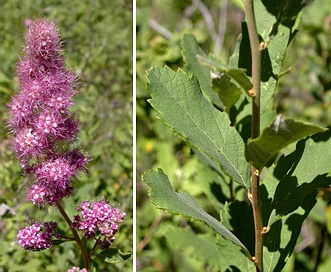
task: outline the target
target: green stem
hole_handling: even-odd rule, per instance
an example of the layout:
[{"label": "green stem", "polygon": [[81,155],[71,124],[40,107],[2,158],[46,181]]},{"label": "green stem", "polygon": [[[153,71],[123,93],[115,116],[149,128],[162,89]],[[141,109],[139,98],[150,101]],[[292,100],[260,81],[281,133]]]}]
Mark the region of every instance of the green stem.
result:
[{"label": "green stem", "polygon": [[66,213],[62,206],[60,202],[57,202],[56,204],[61,214],[64,218],[69,226],[73,234],[75,240],[79,247],[83,257],[84,263],[85,268],[89,271],[89,258],[87,254],[86,250],[75,228],[72,227],[72,222]]},{"label": "green stem", "polygon": [[[250,43],[252,60],[252,77],[253,89],[251,93],[252,95],[252,117],[251,138],[253,139],[258,137],[260,133],[260,90],[261,68],[261,55],[260,44],[255,20],[253,0],[244,0],[245,13]],[[256,264],[256,271],[261,272],[263,271],[263,226],[259,193],[259,186],[260,182],[258,169],[252,166],[252,186],[251,190],[252,198],[252,203],[255,231],[255,253],[254,260]]]}]

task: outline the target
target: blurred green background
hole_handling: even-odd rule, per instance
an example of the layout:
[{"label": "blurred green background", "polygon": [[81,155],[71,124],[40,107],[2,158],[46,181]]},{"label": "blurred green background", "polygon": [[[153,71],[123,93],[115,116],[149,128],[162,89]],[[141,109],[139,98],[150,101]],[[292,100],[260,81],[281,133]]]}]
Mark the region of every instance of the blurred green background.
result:
[{"label": "blurred green background", "polygon": [[[147,195],[147,187],[141,180],[140,175],[149,168],[162,168],[169,178],[174,189],[189,192],[210,214],[214,213],[210,206],[197,181],[199,173],[203,169],[186,144],[156,118],[157,114],[146,101],[149,97],[146,87],[146,70],[156,65],[167,65],[174,69],[183,68],[185,64],[181,54],[181,37],[186,33],[194,34],[200,46],[205,53],[215,53],[226,63],[234,50],[238,35],[241,31],[241,21],[245,19],[241,0],[194,0],[190,1],[160,0],[151,1],[145,0],[137,0],[137,110],[136,114],[137,122],[137,271],[213,271],[213,268],[200,261],[195,253],[196,249],[189,245],[180,245],[173,234],[178,228],[187,227],[209,239],[216,239],[207,235],[211,232],[202,224],[191,222],[179,216],[168,215],[151,204]],[[283,67],[284,75],[280,78],[275,99],[275,109],[286,116],[325,126],[331,125],[331,91],[331,6],[328,0],[304,1],[309,4],[303,11],[299,30],[287,51]],[[327,223],[331,220],[330,192],[321,190],[317,205],[303,226],[297,246],[284,271],[313,271],[317,262],[319,271],[328,271],[331,264],[330,230]]]},{"label": "blurred green background", "polygon": [[[15,237],[18,229],[23,227],[31,220],[58,220],[58,212],[47,207],[39,209],[26,202],[24,178],[18,163],[15,159],[9,145],[9,137],[6,127],[6,105],[19,86],[15,74],[16,65],[24,45],[25,19],[37,19],[41,17],[47,17],[54,20],[60,30],[67,65],[79,77],[74,109],[77,113],[80,121],[80,130],[79,139],[82,149],[91,155],[92,160],[89,164],[87,172],[80,174],[75,185],[75,195],[65,201],[66,208],[71,216],[78,202],[88,199],[99,199],[103,196],[127,214],[113,245],[123,252],[132,252],[133,228],[132,199],[133,195],[132,154],[133,150],[132,143],[133,136],[132,129],[133,114],[132,109],[133,98],[132,73],[132,32],[133,4],[131,0],[75,0],[71,1],[59,0],[0,0],[1,13],[0,28],[0,182],[0,204],[5,204],[13,210],[5,213],[1,212],[0,233],[0,271],[65,271],[72,266],[79,264],[79,253],[73,243],[65,243],[60,246],[40,252],[29,252],[22,250],[15,243]],[[125,262],[113,265],[96,262],[97,271],[132,271],[132,258]],[[64,220],[58,225],[61,231],[68,230]]]}]

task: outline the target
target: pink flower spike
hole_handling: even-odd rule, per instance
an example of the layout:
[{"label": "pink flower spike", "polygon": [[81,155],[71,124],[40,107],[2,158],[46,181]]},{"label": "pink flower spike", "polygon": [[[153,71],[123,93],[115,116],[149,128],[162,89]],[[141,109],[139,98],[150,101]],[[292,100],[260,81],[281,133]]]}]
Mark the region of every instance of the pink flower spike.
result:
[{"label": "pink flower spike", "polygon": [[59,32],[54,23],[47,19],[41,19],[29,24],[25,37],[26,45],[23,51],[24,55],[17,65],[17,73],[20,86],[20,92],[14,96],[8,104],[10,110],[8,124],[13,137],[12,142],[12,147],[26,174],[33,178],[27,196],[29,200],[38,205],[48,204],[53,205],[64,197],[70,196],[73,190],[70,179],[75,178],[79,171],[85,170],[88,159],[77,149],[72,149],[72,145],[76,143],[78,132],[78,121],[73,113],[69,109],[74,104],[73,97],[76,92],[75,87],[76,76],[66,68],[62,53]]}]

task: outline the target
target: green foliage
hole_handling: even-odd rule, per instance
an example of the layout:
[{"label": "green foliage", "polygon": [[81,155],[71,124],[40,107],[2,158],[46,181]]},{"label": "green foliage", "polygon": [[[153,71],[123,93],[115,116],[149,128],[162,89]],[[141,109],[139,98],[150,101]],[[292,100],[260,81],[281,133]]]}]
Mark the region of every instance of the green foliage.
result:
[{"label": "green foliage", "polygon": [[250,80],[246,74],[246,70],[245,69],[235,68],[230,67],[223,64],[216,57],[211,55],[207,57],[209,58],[205,58],[198,56],[201,64],[207,65],[211,67],[214,71],[217,71],[223,73],[227,75],[246,91],[250,90],[253,86]]},{"label": "green foliage", "polygon": [[214,240],[215,240],[215,236],[201,235],[197,235],[189,228],[184,228],[174,227],[169,229],[166,233],[167,241],[172,244],[178,249],[185,249],[184,254],[192,257],[193,261],[195,259],[200,261],[200,268],[192,266],[197,263],[192,262],[191,270],[203,269],[203,264],[211,267],[211,269],[217,269],[219,260],[219,256],[217,250]]},{"label": "green foliage", "polygon": [[[77,74],[77,91],[74,108],[80,121],[80,145],[91,157],[87,172],[78,176],[72,203],[65,201],[65,209],[72,209],[71,216],[75,213],[77,203],[87,199],[98,199],[103,196],[113,204],[117,205],[127,214],[116,238],[113,247],[124,252],[132,251],[133,228],[132,195],[132,101],[132,1],[123,0],[105,1],[65,1],[61,0],[51,1],[25,1],[11,0],[1,2],[2,18],[0,26],[0,35],[2,42],[0,50],[0,124],[0,180],[1,186],[0,199],[15,211],[15,215],[8,216],[1,221],[1,232],[0,263],[1,271],[59,271],[77,264],[79,252],[73,243],[67,242],[46,251],[36,253],[23,251],[15,243],[15,237],[18,229],[23,227],[31,220],[54,220],[63,222],[58,227],[66,234],[68,230],[57,210],[47,210],[47,207],[39,209],[26,202],[25,195],[26,180],[21,177],[21,170],[11,151],[8,133],[6,126],[6,104],[18,88],[15,76],[16,63],[24,45],[25,19],[36,19],[42,17],[48,17],[55,21],[60,31],[67,66]],[[99,271],[112,269],[119,271],[132,269],[132,259],[116,264],[105,264],[99,259],[94,262],[95,269]]]},{"label": "green foliage", "polygon": [[119,249],[115,248],[111,248],[106,250],[105,250],[100,253],[96,255],[96,257],[101,259],[105,262],[113,264],[116,263],[120,263],[130,258],[132,254],[128,253],[122,253]]},{"label": "green foliage", "polygon": [[152,98],[149,103],[161,114],[162,120],[194,147],[200,150],[220,164],[226,174],[245,187],[249,188],[249,166],[245,160],[243,154],[244,150],[242,140],[238,132],[233,128],[229,126],[230,122],[227,115],[218,111],[203,97],[199,91],[199,83],[194,77],[190,78],[184,72],[180,71],[176,73],[167,68],[154,68],[148,72],[149,88]]},{"label": "green foliage", "polygon": [[214,218],[204,211],[195,201],[191,196],[185,193],[181,194],[174,192],[166,175],[160,170],[158,172],[154,171],[148,172],[144,174],[143,179],[148,185],[151,189],[150,196],[152,204],[153,203],[159,208],[165,209],[168,213],[179,214],[186,217],[189,217],[189,219],[203,222],[212,228],[218,233],[235,244],[239,246],[245,251],[248,256],[250,256],[246,248],[233,234]]},{"label": "green foliage", "polygon": [[327,130],[310,124],[307,124],[289,119],[284,119],[281,115],[277,115],[277,116],[270,126],[264,129],[262,133],[258,138],[250,140],[249,141],[246,147],[245,152],[246,159],[260,171],[262,171],[262,168],[267,164],[273,163],[272,159],[277,155],[280,150],[284,148],[290,144],[310,135]]},{"label": "green foliage", "polygon": [[270,229],[265,238],[265,258],[268,263],[269,271],[281,271],[287,259],[290,255],[296,243],[303,222],[315,204],[316,202],[316,189],[327,188],[331,185],[331,180],[328,176],[331,168],[331,163],[326,160],[321,163],[318,157],[325,152],[330,152],[330,146],[331,142],[330,135],[330,131],[327,132],[318,134],[304,140],[299,141],[295,151],[288,155],[280,158],[276,166],[272,167],[265,178],[266,182],[262,185],[263,190],[262,205],[266,207],[264,211],[265,215],[265,219],[269,218],[265,223]]},{"label": "green foliage", "polygon": [[208,67],[204,67],[198,64],[197,55],[204,55],[203,51],[202,51],[197,42],[194,36],[187,34],[183,36],[182,42],[183,54],[183,58],[186,64],[185,68],[189,72],[194,74],[197,78],[199,82],[201,90],[205,95],[211,101],[220,108],[223,108],[222,103],[217,97],[212,87],[212,83],[210,79],[210,70]]},{"label": "green foliage", "polygon": [[[318,220],[314,217],[315,205],[321,201],[317,194],[323,195],[327,204],[331,199],[328,192],[331,182],[329,176],[331,165],[327,158],[330,153],[330,131],[318,125],[320,121],[311,124],[278,115],[277,106],[284,101],[275,100],[276,92],[282,93],[282,84],[277,84],[279,80],[283,81],[288,71],[283,65],[286,51],[297,31],[303,10],[300,1],[254,1],[258,32],[265,46],[262,52],[261,113],[261,137],[250,140],[251,110],[250,91],[251,87],[251,60],[247,26],[244,22],[237,46],[228,62],[204,53],[205,41],[188,34],[182,36],[182,58],[178,57],[177,62],[157,59],[152,68],[147,71],[147,88],[151,97],[150,104],[158,113],[151,112],[148,104],[144,104],[137,97],[141,107],[137,114],[144,114],[146,128],[137,133],[152,144],[148,152],[154,156],[146,165],[160,167],[161,158],[160,149],[152,148],[160,143],[176,153],[167,162],[165,173],[173,178],[169,178],[161,171],[147,171],[142,178],[150,188],[150,199],[153,204],[171,214],[175,213],[211,225],[205,218],[213,217],[216,222],[222,226],[222,231],[206,229],[197,223],[167,216],[159,211],[152,211],[143,197],[142,211],[150,211],[149,217],[140,214],[138,223],[147,220],[140,227],[137,237],[145,241],[143,245],[138,244],[138,260],[142,260],[142,272],[152,268],[161,271],[169,271],[173,267],[185,267],[188,260],[194,259],[198,264],[193,271],[256,271],[255,266],[249,256],[254,256],[254,233],[252,209],[249,199],[250,182],[248,161],[259,169],[262,181],[260,188],[263,225],[265,229],[263,249],[264,271],[311,271],[318,266],[321,270],[327,263],[323,258],[329,248],[325,252],[309,249],[299,251],[295,249],[305,237],[299,235],[312,222],[326,233],[330,217],[328,213]],[[160,119],[191,148],[191,153],[187,153],[186,145],[154,123],[155,116]],[[166,262],[173,254],[186,254],[188,259],[174,260],[167,266]],[[165,248],[158,264],[152,262],[160,248]],[[315,245],[322,248],[328,237],[324,234],[320,243],[316,240]],[[200,249],[207,246],[210,241],[210,258]],[[200,236],[209,237],[206,243],[200,242]],[[308,263],[308,258],[315,258],[315,264]],[[211,7],[216,4],[212,1],[205,4]],[[166,64],[171,67],[160,68],[159,64]],[[142,238],[150,231],[148,241]],[[287,86],[294,84],[291,76]],[[316,230],[315,236],[318,240],[320,234]],[[164,245],[163,236],[169,243]],[[178,69],[182,59],[185,63]],[[179,226],[186,226],[179,231]],[[286,264],[292,254],[291,260]]]}]

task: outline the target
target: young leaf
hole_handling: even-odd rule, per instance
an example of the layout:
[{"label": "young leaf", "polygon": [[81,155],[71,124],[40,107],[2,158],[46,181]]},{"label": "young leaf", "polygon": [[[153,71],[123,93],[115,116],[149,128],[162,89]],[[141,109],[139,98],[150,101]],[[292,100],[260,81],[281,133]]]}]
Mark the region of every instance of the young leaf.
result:
[{"label": "young leaf", "polygon": [[198,56],[198,59],[201,64],[209,66],[215,70],[226,74],[234,80],[240,86],[246,91],[250,90],[253,86],[250,79],[249,78],[246,74],[244,69],[227,66],[221,63],[221,61],[214,56],[212,55],[207,56],[209,57]]},{"label": "young leaf", "polygon": [[218,111],[205,99],[200,90],[198,81],[194,76],[190,77],[181,70],[175,72],[167,67],[164,68],[156,67],[148,71],[147,77],[149,81],[148,88],[152,99],[148,100],[157,112],[158,111],[162,120],[166,124],[179,134],[192,146],[198,149],[220,164],[224,172],[235,181],[249,189],[250,167],[244,157],[244,143],[238,132],[234,128],[230,126],[230,121],[226,113]]},{"label": "young leaf", "polygon": [[190,34],[185,34],[182,40],[183,56],[186,63],[185,67],[187,71],[194,74],[198,79],[202,91],[207,98],[209,100],[219,108],[222,109],[223,107],[222,103],[218,97],[213,90],[212,85],[212,81],[210,72],[210,68],[199,64],[197,59],[197,55],[204,55],[204,52],[200,48],[195,37]]},{"label": "young leaf", "polygon": [[300,122],[289,119],[284,119],[281,115],[277,115],[275,119],[271,125],[265,129],[259,137],[255,139],[249,141],[247,145],[245,151],[245,156],[248,162],[249,162],[261,171],[264,166],[282,149],[290,144],[295,142],[300,139],[313,134],[324,131],[326,130],[311,124]]},{"label": "young leaf", "polygon": [[213,229],[225,238],[231,241],[242,248],[247,256],[250,258],[250,255],[247,249],[238,239],[235,235],[234,235],[222,224],[203,210],[198,204],[189,194],[185,193],[180,194],[175,192],[172,188],[170,183],[166,175],[165,175],[160,168],[158,171],[153,171],[151,170],[145,173],[142,177],[143,181],[151,188],[149,195],[152,203],[158,208],[165,209],[168,213],[177,214],[190,218],[192,220],[203,222]]},{"label": "young leaf", "polygon": [[223,73],[224,74],[214,74],[213,76],[212,83],[214,91],[218,93],[218,95],[222,102],[225,108],[225,109],[229,109],[237,102],[240,97],[241,93],[241,90],[231,81],[230,77]]}]

